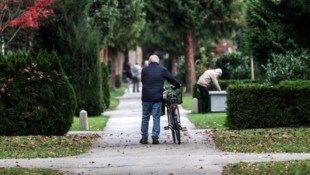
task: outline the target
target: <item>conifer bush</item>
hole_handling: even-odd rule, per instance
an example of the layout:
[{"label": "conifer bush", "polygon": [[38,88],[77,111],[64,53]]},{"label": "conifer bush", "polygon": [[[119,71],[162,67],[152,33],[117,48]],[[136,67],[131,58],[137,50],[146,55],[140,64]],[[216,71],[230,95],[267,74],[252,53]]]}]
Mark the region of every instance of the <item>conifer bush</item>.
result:
[{"label": "conifer bush", "polygon": [[76,106],[76,99],[74,91],[63,71],[58,57],[56,53],[49,54],[45,53],[34,54],[24,51],[19,51],[15,53],[10,53],[5,56],[0,54],[0,135],[63,135],[69,130],[73,121],[73,117]]},{"label": "conifer bush", "polygon": [[75,114],[78,116],[81,110],[87,111],[88,116],[91,117],[101,115],[104,110],[105,105],[103,101],[102,76],[99,54],[101,46],[100,41],[101,41],[99,28],[90,26],[89,9],[91,1],[77,0],[73,0],[59,1],[57,0],[53,10],[54,10],[55,14],[45,25],[40,27],[38,36],[35,39],[34,44],[38,50],[45,50],[52,51],[56,50],[60,58],[63,69],[74,89],[76,95],[77,103]]},{"label": "conifer bush", "polygon": [[101,65],[102,69],[102,82],[103,96],[104,110],[108,109],[110,106],[110,95],[109,78],[109,74],[107,64],[106,66],[103,62]]}]

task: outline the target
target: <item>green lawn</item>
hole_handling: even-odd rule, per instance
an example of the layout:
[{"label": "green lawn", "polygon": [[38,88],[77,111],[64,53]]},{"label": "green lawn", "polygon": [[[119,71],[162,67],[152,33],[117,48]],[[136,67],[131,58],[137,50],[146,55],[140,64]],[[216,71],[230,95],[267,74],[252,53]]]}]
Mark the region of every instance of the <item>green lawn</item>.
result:
[{"label": "green lawn", "polygon": [[[89,131],[100,131],[105,127],[108,120],[108,117],[106,116],[90,116],[89,118],[88,116]],[[122,88],[118,88],[114,91],[111,91],[110,94],[110,108],[106,110],[112,110],[116,108],[119,103],[118,96],[122,96],[124,93],[125,87],[123,86],[120,87]],[[74,117],[74,122],[71,127],[70,130],[71,131],[80,131],[79,123],[79,119],[76,115],[76,117]]]},{"label": "green lawn", "polygon": [[225,124],[226,118],[226,113],[213,113],[203,114],[193,113],[188,115],[189,120],[197,127],[195,128],[202,129],[222,129],[226,128]]},{"label": "green lawn", "polygon": [[183,99],[182,102],[183,100],[182,107],[188,110],[191,110],[192,108],[192,95],[190,94],[183,94],[182,99]]},{"label": "green lawn", "polygon": [[110,106],[108,110],[114,110],[117,106],[119,104],[119,100],[117,98],[118,96],[122,96],[124,93],[126,88],[124,87],[126,86],[122,86],[119,88],[115,89],[115,91],[110,91]]},{"label": "green lawn", "polygon": [[266,162],[251,163],[248,163],[230,164],[224,168],[224,170],[223,175],[309,175],[310,173],[310,160],[306,160],[304,161],[295,161],[273,162],[264,163]]},{"label": "green lawn", "polygon": [[3,175],[62,175],[63,173],[59,172],[61,171],[51,169],[47,169],[31,168],[17,168],[13,167],[15,168],[0,168],[0,174]]},{"label": "green lawn", "polygon": [[[190,113],[188,116],[189,120],[199,129],[212,129],[216,128],[219,129],[224,129],[225,127],[226,113],[210,113],[206,114],[196,113]],[[192,95],[190,94],[184,94],[183,96],[183,100],[182,107],[188,110],[191,110],[192,108]]]},{"label": "green lawn", "polygon": [[275,128],[271,129],[260,129],[238,130],[212,130],[212,131],[216,145],[223,151],[236,152],[249,152],[264,153],[275,152],[280,153],[284,152],[289,153],[310,153],[310,128]]},{"label": "green lawn", "polygon": [[[94,117],[88,117],[89,132],[90,131],[100,131],[105,127],[108,120],[108,117],[104,116],[96,116]],[[71,127],[70,131],[80,131],[80,127],[79,123],[80,125],[79,119],[78,117],[74,117],[74,122]]]}]

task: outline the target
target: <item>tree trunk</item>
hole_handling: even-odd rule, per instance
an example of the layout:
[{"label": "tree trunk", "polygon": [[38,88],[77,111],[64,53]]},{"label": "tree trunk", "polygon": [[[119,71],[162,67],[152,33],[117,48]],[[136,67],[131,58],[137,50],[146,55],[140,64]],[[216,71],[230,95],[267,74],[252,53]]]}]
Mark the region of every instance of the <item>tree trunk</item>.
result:
[{"label": "tree trunk", "polygon": [[116,71],[117,57],[116,59],[117,55],[117,52],[113,50],[115,49],[110,49],[109,52],[110,55],[109,55],[111,59],[111,65],[112,63],[111,68],[110,83],[110,85],[111,91],[115,91],[115,84],[116,80],[115,79]]},{"label": "tree trunk", "polygon": [[173,75],[176,75],[178,73],[177,66],[177,54],[174,52],[169,53],[171,54],[171,71]]},{"label": "tree trunk", "polygon": [[120,76],[120,80],[122,81],[123,73],[123,67],[125,59],[124,52],[122,52],[118,51],[117,56],[117,64],[116,62],[117,66],[116,75],[119,75]]},{"label": "tree trunk", "polygon": [[100,53],[100,60],[102,64],[103,62],[106,66],[108,63],[108,48],[101,48]]},{"label": "tree trunk", "polygon": [[183,37],[184,37],[185,55],[186,75],[187,73],[186,80],[186,92],[188,93],[192,93],[193,91],[193,84],[195,83],[196,79],[195,70],[194,59],[194,39],[192,31],[188,31],[186,32],[185,32]]},{"label": "tree trunk", "polygon": [[120,81],[119,83],[123,82],[122,81],[122,75],[124,59],[124,53],[119,51],[117,51],[112,60],[112,65],[111,82],[111,90],[114,91],[116,87],[116,83],[117,83],[116,77],[119,77],[118,81]]}]

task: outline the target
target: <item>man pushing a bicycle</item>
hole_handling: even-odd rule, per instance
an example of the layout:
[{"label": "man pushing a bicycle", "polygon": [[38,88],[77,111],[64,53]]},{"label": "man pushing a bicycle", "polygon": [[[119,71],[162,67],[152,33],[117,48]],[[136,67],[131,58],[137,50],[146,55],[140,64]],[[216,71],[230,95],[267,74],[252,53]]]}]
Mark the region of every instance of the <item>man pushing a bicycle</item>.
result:
[{"label": "man pushing a bicycle", "polygon": [[152,115],[153,119],[152,138],[152,144],[159,144],[160,125],[160,121],[161,111],[163,100],[163,93],[164,89],[163,88],[165,80],[166,80],[177,88],[181,87],[179,82],[167,69],[159,64],[159,57],[156,55],[151,55],[149,58],[149,65],[142,69],[141,82],[142,80],[142,114],[141,131],[142,137],[140,141],[141,144],[148,144],[148,131],[150,116]]}]

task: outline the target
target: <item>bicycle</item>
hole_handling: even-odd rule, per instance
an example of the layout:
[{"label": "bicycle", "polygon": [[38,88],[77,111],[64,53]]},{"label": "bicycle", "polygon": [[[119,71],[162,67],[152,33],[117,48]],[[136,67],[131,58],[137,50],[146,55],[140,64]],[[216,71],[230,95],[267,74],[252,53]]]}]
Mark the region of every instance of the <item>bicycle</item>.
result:
[{"label": "bicycle", "polygon": [[181,104],[182,104],[182,93],[177,93],[174,87],[175,86],[165,86],[164,89],[164,101],[167,112],[168,122],[168,126],[166,126],[165,125],[164,130],[169,130],[170,128],[172,132],[173,142],[176,143],[176,141],[179,145],[181,142],[180,131],[187,131],[187,128],[181,126],[180,114],[178,105]]}]

